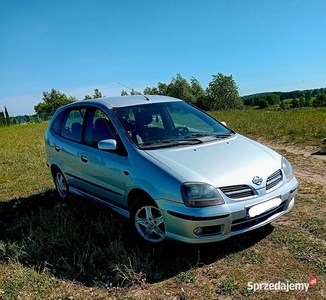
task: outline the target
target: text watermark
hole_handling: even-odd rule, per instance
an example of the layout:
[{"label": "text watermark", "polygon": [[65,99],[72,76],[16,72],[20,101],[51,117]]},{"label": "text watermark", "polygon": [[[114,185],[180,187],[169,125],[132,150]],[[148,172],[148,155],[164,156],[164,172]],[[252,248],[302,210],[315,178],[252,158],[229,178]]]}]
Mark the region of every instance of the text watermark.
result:
[{"label": "text watermark", "polygon": [[248,282],[247,287],[247,289],[254,292],[259,290],[274,291],[283,291],[287,292],[296,290],[308,292],[309,287],[312,286],[316,286],[318,285],[318,281],[316,277],[310,277],[307,283],[295,283],[287,281],[285,282],[278,281],[273,283],[269,282],[262,282],[258,283],[252,282]]}]

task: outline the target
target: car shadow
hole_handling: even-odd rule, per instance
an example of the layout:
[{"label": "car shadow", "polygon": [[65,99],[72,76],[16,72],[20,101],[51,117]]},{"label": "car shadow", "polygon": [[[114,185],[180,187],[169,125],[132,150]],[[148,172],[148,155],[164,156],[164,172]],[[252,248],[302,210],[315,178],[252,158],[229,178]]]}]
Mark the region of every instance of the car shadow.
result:
[{"label": "car shadow", "polygon": [[251,247],[270,234],[274,229],[272,225],[268,225],[253,231],[219,242],[198,245],[188,244],[172,241],[167,241],[162,245],[150,245],[140,241],[134,235],[128,220],[113,212],[108,208],[84,198],[72,196],[64,202],[60,200],[55,191],[51,190],[25,198],[14,199],[6,202],[0,202],[0,238],[4,244],[3,251],[0,256],[2,262],[13,259],[28,267],[32,267],[41,272],[46,271],[62,279],[77,281],[89,286],[128,285],[140,283],[145,279],[150,283],[163,281],[193,268],[199,267],[219,261],[228,255],[242,251]]}]

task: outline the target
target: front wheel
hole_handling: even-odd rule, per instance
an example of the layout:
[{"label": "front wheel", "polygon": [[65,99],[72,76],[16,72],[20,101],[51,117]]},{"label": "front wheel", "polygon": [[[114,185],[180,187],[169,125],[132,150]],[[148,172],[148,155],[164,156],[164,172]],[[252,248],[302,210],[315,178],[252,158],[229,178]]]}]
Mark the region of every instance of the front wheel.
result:
[{"label": "front wheel", "polygon": [[159,243],[165,241],[165,229],[163,216],[161,212],[154,203],[146,202],[140,202],[136,207],[132,216],[132,221],[135,228],[138,234],[144,239],[149,242],[155,243]]},{"label": "front wheel", "polygon": [[67,182],[64,176],[60,170],[56,170],[54,173],[54,180],[56,189],[59,195],[62,199],[66,199],[68,196],[69,191],[69,187]]}]

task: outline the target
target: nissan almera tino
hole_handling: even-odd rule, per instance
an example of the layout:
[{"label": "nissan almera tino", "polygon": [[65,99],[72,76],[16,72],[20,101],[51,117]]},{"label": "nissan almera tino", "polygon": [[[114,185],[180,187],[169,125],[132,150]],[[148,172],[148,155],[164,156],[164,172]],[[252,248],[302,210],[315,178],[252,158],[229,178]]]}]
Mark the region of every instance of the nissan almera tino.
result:
[{"label": "nissan almera tino", "polygon": [[202,243],[218,241],[265,225],[275,220],[293,208],[298,185],[291,166],[287,159],[270,149],[237,133],[199,109],[181,100],[164,96],[145,96],[139,95],[96,99],[77,102],[58,109],[50,121],[45,136],[47,163],[53,176],[56,188],[60,197],[65,198],[71,193],[87,197],[108,206],[131,220],[132,226],[142,239],[151,242],[159,242],[170,239],[191,243]]}]

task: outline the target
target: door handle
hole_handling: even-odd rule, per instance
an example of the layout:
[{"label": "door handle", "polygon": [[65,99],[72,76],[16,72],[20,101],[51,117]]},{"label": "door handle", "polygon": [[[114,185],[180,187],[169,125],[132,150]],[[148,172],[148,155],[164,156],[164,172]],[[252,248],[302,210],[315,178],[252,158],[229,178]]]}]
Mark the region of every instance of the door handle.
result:
[{"label": "door handle", "polygon": [[55,150],[58,152],[60,152],[60,147],[59,146],[55,146]]},{"label": "door handle", "polygon": [[89,162],[88,161],[88,158],[86,156],[82,155],[81,157],[81,161],[85,163]]}]

